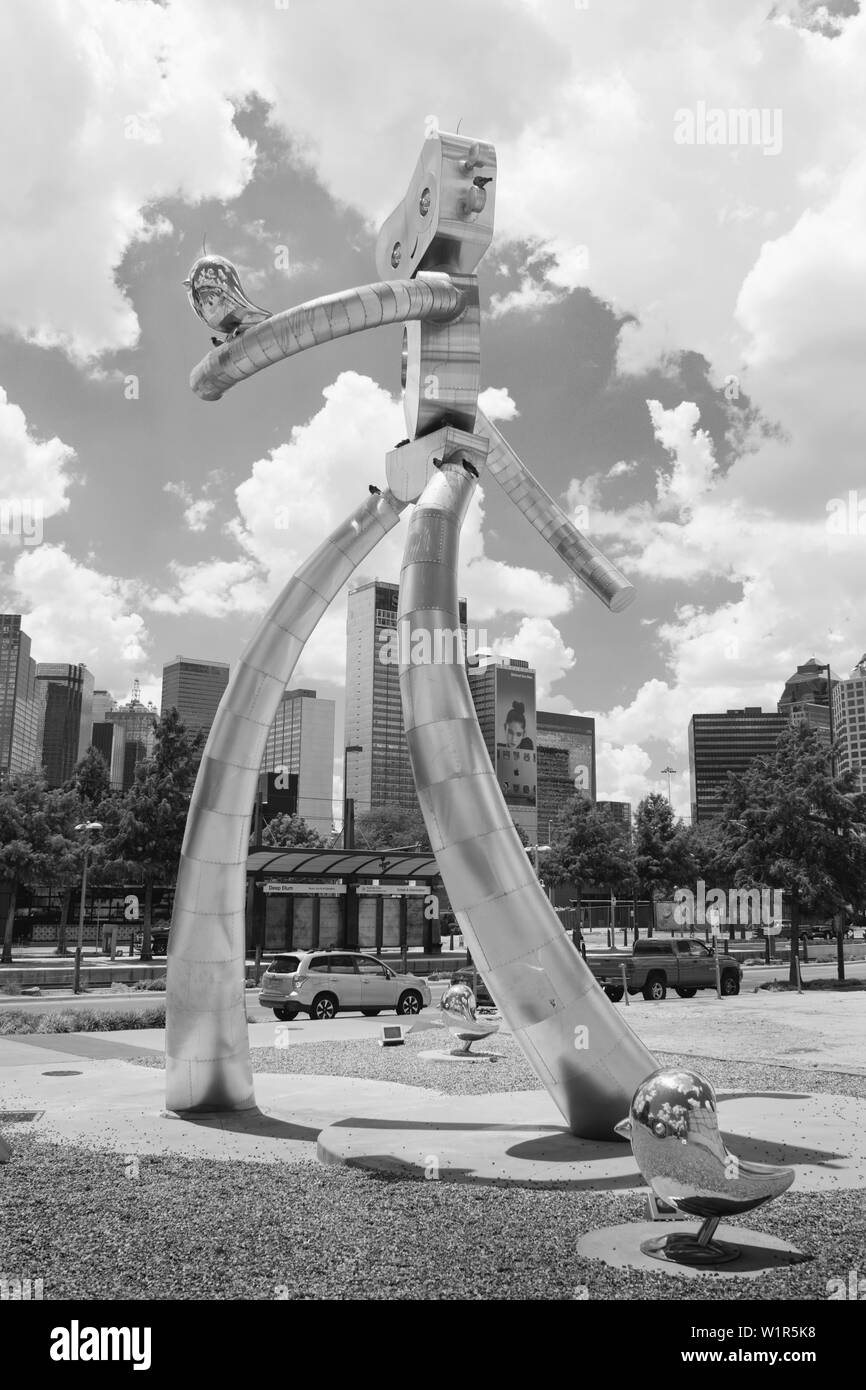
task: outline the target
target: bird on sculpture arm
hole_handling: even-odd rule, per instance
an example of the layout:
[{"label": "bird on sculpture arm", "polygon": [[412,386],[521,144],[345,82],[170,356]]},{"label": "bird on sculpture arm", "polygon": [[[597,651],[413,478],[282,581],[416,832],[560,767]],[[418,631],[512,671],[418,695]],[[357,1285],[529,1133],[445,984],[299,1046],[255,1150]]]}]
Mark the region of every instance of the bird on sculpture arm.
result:
[{"label": "bird on sculpture arm", "polygon": [[216,345],[271,317],[271,313],[252,303],[244,292],[237,270],[233,263],[222,256],[206,254],[195,261],[184,284],[187,288],[189,301],[194,311],[210,328],[224,337],[211,339]]}]

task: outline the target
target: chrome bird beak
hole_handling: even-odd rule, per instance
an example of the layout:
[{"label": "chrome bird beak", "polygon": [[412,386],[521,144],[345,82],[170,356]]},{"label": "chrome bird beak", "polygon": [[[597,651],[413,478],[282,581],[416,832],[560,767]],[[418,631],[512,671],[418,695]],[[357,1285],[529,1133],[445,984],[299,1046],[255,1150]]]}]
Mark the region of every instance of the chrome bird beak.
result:
[{"label": "chrome bird beak", "polygon": [[631,1119],[627,1117],[614,1126],[614,1132],[623,1139],[630,1141],[632,1130],[632,1123]]}]

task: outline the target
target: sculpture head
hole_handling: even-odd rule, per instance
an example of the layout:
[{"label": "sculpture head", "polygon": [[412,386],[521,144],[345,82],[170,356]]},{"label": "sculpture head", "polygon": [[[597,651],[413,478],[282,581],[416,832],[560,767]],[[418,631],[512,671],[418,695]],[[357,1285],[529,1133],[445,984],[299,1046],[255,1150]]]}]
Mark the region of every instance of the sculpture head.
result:
[{"label": "sculpture head", "polygon": [[236,267],[229,259],[218,255],[206,254],[195,261],[184,284],[187,288],[189,301],[195,313],[214,331],[228,335],[238,329],[268,318],[270,314],[252,303],[244,292]]}]

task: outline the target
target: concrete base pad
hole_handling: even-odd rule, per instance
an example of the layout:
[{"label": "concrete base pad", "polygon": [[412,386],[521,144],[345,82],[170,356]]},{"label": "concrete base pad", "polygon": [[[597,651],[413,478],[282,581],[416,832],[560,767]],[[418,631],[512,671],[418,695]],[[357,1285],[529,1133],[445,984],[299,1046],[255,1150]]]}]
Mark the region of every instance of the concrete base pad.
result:
[{"label": "concrete base pad", "polygon": [[[724,1246],[736,1246],[740,1252],[738,1257],[716,1267],[706,1266],[696,1267],[655,1258],[640,1251],[641,1243],[667,1233],[660,1223],[644,1222],[620,1225],[590,1232],[577,1243],[577,1254],[583,1257],[598,1260],[613,1268],[633,1268],[646,1273],[659,1273],[686,1277],[753,1278],[768,1271],[789,1267],[811,1257],[790,1244],[761,1232],[754,1232],[739,1226],[719,1225],[713,1238],[714,1243]],[[695,1220],[684,1229],[697,1233],[701,1223]]]},{"label": "concrete base pad", "polygon": [[[397,1121],[392,1118],[346,1119],[323,1130],[317,1145],[320,1160],[423,1178],[435,1156],[439,1178],[448,1181],[565,1185],[584,1190],[640,1189],[646,1186],[637,1169],[629,1146],[617,1140],[603,1143],[578,1139],[563,1129],[561,1116],[545,1092],[440,1097],[416,1090],[414,1100]],[[795,1190],[819,1191],[866,1186],[866,1101],[841,1096],[770,1093],[720,1095],[719,1103],[720,1125],[729,1150],[743,1160],[795,1167]]]}]

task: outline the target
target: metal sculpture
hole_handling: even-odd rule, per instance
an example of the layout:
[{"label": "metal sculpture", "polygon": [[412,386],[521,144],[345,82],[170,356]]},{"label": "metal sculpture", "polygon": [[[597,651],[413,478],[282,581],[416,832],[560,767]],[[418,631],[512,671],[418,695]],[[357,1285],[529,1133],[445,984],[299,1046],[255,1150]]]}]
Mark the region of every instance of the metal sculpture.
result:
[{"label": "metal sculpture", "polygon": [[[405,730],[425,823],[457,920],[513,1034],[575,1133],[606,1139],[654,1059],[611,1006],[561,928],[511,821],[478,725],[464,668],[451,662],[435,634],[459,630],[456,573],[459,534],[477,479],[485,468],[576,576],[614,612],[635,597],[630,583],[570,521],[477,406],[481,377],[477,265],[492,241],[497,160],[492,144],[435,131],[427,137],[406,196],[381,229],[375,257],[382,282],[320,299],[251,324],[208,354],[191,374],[191,386],[204,400],[216,400],[247,376],[319,343],[390,323],[405,323],[402,378],[408,439],[386,456],[387,490],[375,494],[302,566],[273,605],[229,682],[206,747],[193,794],[179,870],[168,962],[167,1005],[167,1105],[175,1111],[254,1106],[244,1003],[244,894],[249,815],[270,724],[304,643],[335,594],[408,504],[415,503],[401,570],[399,620],[426,637],[400,671]],[[205,321],[226,329],[233,321],[219,302]]]},{"label": "metal sculpture", "polygon": [[710,1267],[736,1259],[741,1254],[738,1246],[712,1239],[722,1217],[744,1213],[782,1194],[793,1182],[795,1174],[790,1168],[743,1161],[727,1150],[719,1130],[716,1096],[712,1085],[696,1071],[661,1069],[649,1076],[635,1092],[628,1117],[615,1126],[617,1134],[630,1140],[637,1167],[650,1185],[655,1196],[680,1211],[704,1218],[698,1233],[675,1232],[643,1242],[640,1248],[644,1254],[673,1263]]},{"label": "metal sculpture", "polygon": [[450,985],[440,1000],[440,1008],[445,1026],[461,1045],[451,1054],[457,1056],[475,1055],[470,1053],[472,1043],[491,1037],[498,1032],[500,1025],[498,1021],[480,1019],[477,1015],[475,994],[470,987],[461,983]]}]

